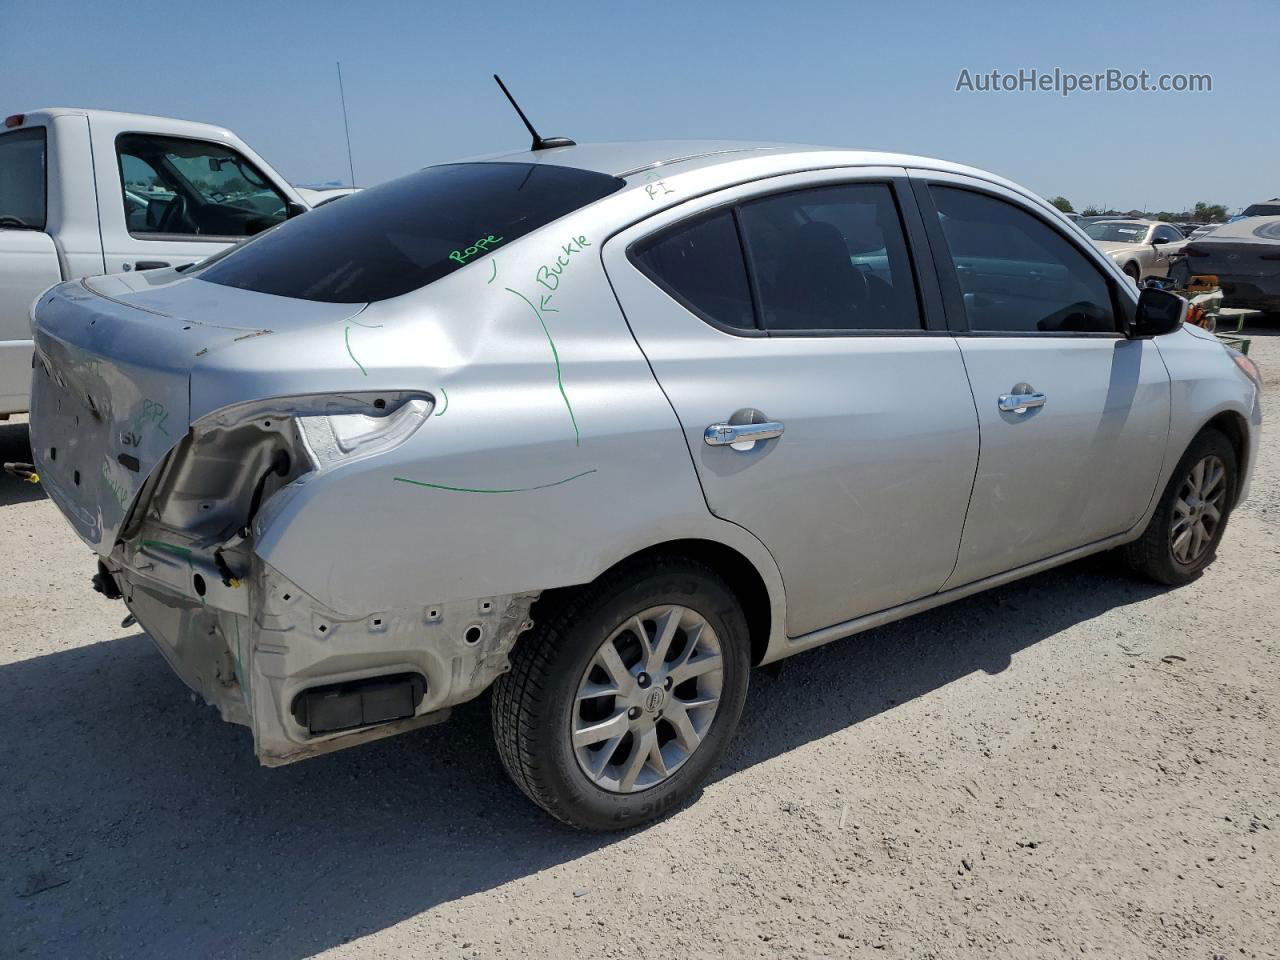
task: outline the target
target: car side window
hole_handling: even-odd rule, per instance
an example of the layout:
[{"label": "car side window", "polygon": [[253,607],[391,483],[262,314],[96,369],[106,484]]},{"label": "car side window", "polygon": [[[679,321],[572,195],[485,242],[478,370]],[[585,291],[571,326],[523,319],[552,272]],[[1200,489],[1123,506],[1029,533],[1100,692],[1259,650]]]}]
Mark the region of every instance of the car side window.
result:
[{"label": "car side window", "polygon": [[13,227],[43,230],[46,225],[47,204],[46,191],[46,132],[44,127],[32,127],[0,135],[0,228]]},{"label": "car side window", "polygon": [[969,329],[977,332],[1042,333],[1116,333],[1117,327],[1109,283],[1103,272],[1057,230],[1014,204],[971,190],[935,185],[930,188],[960,286]]},{"label": "car side window", "polygon": [[740,221],[748,259],[757,290],[762,326],[771,332],[794,331],[831,332],[917,330],[923,327],[912,267],[897,206],[888,184],[866,183],[804,189],[745,202],[740,209]]},{"label": "car side window", "polygon": [[725,207],[705,216],[681,222],[643,241],[630,251],[634,263],[670,295],[690,310],[715,324],[738,329],[755,329],[755,319],[743,254],[732,210]]},{"label": "car side window", "polygon": [[1184,239],[1180,232],[1175,228],[1167,226],[1158,226],[1155,230],[1154,239],[1164,240],[1168,242],[1178,242]]},{"label": "car side window", "polygon": [[288,215],[286,198],[248,161],[231,148],[212,142],[142,134],[121,134],[116,143],[126,222],[130,234],[147,240],[151,235],[232,238],[249,237],[283,221]]}]

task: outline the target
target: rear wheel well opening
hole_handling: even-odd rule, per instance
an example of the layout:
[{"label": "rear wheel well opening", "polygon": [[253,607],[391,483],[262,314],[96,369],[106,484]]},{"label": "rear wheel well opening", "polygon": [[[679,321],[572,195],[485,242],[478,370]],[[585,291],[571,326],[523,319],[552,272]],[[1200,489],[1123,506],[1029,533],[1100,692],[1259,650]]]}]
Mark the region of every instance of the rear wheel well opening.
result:
[{"label": "rear wheel well opening", "polygon": [[747,558],[732,548],[713,541],[690,539],[666,542],[649,547],[625,558],[604,571],[592,583],[543,591],[531,609],[530,616],[534,623],[547,616],[550,609],[565,601],[577,591],[588,588],[603,579],[629,567],[642,566],[659,557],[686,558],[701,562],[723,577],[741,605],[748,626],[752,666],[758,665],[766,653],[771,629],[771,606],[766,586],[759,572]]},{"label": "rear wheel well opening", "polygon": [[1249,451],[1247,426],[1243,417],[1233,411],[1224,411],[1213,418],[1201,429],[1200,434],[1209,429],[1214,429],[1226,436],[1232,447],[1236,458],[1236,473],[1234,487],[1232,491],[1232,508],[1236,504],[1245,470]]}]

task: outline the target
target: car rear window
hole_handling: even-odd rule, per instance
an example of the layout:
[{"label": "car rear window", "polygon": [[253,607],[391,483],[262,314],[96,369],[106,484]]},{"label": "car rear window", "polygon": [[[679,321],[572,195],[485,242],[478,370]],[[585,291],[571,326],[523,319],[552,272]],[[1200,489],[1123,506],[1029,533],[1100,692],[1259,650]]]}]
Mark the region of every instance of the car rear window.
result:
[{"label": "car rear window", "polygon": [[434,166],[291,219],[202,270],[198,277],[209,282],[287,297],[327,302],[358,303],[384,300],[421,288],[506,246],[522,236],[620,189],[625,181],[606,174],[550,164],[485,162]]},{"label": "car rear window", "polygon": [[0,227],[44,229],[46,224],[46,132],[44,127],[34,127],[0,135]]}]

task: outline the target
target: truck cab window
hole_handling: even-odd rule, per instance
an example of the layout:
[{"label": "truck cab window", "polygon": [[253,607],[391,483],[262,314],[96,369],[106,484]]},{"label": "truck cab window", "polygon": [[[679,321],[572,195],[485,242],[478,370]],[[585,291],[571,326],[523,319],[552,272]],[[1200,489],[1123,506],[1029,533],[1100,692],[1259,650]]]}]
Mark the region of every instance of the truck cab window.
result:
[{"label": "truck cab window", "polygon": [[46,133],[42,126],[0,135],[0,229],[9,228],[44,230],[46,222]]},{"label": "truck cab window", "polygon": [[127,229],[134,236],[197,236],[219,239],[249,237],[283,221],[287,215],[287,201],[259,171],[235,151],[212,142],[138,134],[122,134],[116,142]]}]

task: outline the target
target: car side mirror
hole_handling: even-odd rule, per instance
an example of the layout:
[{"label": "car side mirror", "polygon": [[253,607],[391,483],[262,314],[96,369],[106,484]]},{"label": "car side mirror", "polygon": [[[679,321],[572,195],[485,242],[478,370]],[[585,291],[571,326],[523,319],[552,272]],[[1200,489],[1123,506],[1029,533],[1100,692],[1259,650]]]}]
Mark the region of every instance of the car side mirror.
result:
[{"label": "car side mirror", "polygon": [[1188,303],[1184,298],[1170,292],[1152,287],[1146,287],[1140,293],[1134,319],[1126,335],[1131,339],[1159,336],[1174,332],[1180,328],[1185,320]]},{"label": "car side mirror", "polygon": [[308,212],[309,208],[301,204],[294,201],[287,201],[286,206],[286,218],[289,219]]},{"label": "car side mirror", "polygon": [[1151,240],[1152,245],[1160,245],[1165,244],[1169,242],[1168,238],[1164,237],[1156,237]]}]

